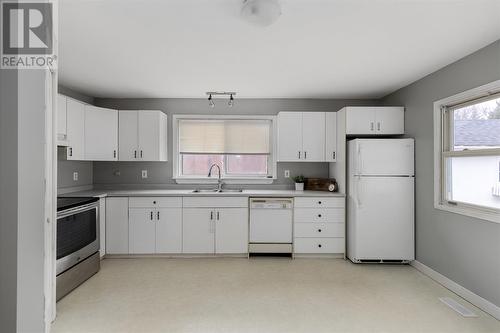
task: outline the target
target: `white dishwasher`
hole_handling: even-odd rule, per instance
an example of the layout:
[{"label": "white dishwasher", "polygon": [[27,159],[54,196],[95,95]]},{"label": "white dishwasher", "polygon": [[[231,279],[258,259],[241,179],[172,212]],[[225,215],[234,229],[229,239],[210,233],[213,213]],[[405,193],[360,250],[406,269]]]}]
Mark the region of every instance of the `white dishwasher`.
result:
[{"label": "white dishwasher", "polygon": [[293,225],[293,198],[250,198],[249,253],[292,253]]}]

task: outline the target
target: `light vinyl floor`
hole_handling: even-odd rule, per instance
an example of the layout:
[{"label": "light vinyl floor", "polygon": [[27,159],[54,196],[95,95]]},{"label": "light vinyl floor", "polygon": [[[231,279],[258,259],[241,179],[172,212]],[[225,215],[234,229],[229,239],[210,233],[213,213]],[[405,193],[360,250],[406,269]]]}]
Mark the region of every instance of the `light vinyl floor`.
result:
[{"label": "light vinyl floor", "polygon": [[[342,332],[500,332],[500,322],[476,308],[408,265],[356,265],[340,259],[228,258],[176,259],[158,258],[142,259],[106,259],[101,262],[101,271],[59,302],[57,306],[57,318],[52,327],[53,333],[88,332],[141,332]],[[439,301],[438,297],[452,297],[478,314],[476,318],[464,318]]]}]

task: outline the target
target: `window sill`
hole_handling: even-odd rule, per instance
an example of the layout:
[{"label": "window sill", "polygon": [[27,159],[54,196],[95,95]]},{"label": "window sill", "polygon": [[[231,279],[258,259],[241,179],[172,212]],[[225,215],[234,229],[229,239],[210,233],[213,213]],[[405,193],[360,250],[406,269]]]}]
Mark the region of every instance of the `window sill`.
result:
[{"label": "window sill", "polygon": [[[230,185],[232,184],[236,185],[259,184],[272,184],[276,178],[265,178],[261,179],[249,178],[235,178],[233,179],[222,179],[222,183]],[[217,179],[195,178],[187,178],[179,177],[174,179],[177,184],[195,184],[204,185],[213,184],[217,184]]]},{"label": "window sill", "polygon": [[439,203],[435,203],[434,207],[437,209],[449,212],[479,219],[487,221],[496,223],[500,223],[500,212],[496,212],[493,210],[486,210],[478,209],[467,207],[450,205]]}]

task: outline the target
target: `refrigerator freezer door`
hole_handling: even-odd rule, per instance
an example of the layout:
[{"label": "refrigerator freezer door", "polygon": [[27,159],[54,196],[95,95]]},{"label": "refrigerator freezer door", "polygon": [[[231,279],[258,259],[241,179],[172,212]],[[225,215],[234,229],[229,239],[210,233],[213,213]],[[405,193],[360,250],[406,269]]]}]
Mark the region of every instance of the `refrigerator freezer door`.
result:
[{"label": "refrigerator freezer door", "polygon": [[348,258],[359,260],[365,259],[414,260],[414,177],[354,177],[351,182],[354,189],[354,197],[353,204],[355,211],[353,215],[355,219],[349,237],[351,252]]},{"label": "refrigerator freezer door", "polygon": [[356,139],[349,143],[352,167],[351,174],[367,176],[379,176],[388,175],[392,176],[405,175],[414,175],[414,139]]}]

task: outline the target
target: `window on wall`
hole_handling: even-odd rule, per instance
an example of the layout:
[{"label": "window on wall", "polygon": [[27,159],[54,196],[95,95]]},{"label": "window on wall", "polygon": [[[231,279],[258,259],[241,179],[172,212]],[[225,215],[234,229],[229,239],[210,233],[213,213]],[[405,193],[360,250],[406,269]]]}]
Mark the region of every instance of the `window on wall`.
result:
[{"label": "window on wall", "polygon": [[[229,180],[238,180],[271,182],[275,174],[275,164],[273,152],[273,123],[274,117],[242,117],[214,116],[203,118],[192,116],[176,116],[174,121],[177,150],[174,157],[174,176],[180,183],[184,180],[209,180],[208,171],[213,164],[220,165],[222,178]],[[218,177],[217,171],[211,174],[213,178]]]},{"label": "window on wall", "polygon": [[440,137],[439,170],[439,188],[436,194],[437,205],[456,212],[460,212],[470,215],[500,221],[500,94],[494,94],[490,92],[476,97],[469,98],[464,102],[453,102],[438,106],[439,110],[441,126]]}]

